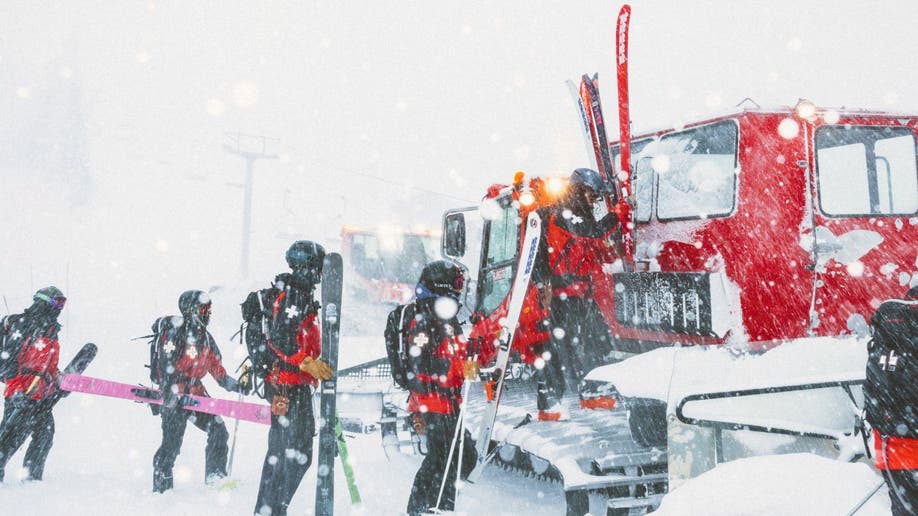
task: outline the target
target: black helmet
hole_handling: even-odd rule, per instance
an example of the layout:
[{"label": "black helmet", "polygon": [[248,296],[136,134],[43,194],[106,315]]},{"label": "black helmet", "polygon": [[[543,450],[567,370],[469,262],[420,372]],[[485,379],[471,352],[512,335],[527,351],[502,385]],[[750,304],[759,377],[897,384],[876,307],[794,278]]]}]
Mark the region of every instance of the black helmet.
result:
[{"label": "black helmet", "polygon": [[211,310],[211,301],[207,293],[199,290],[187,290],[180,295],[178,302],[180,312],[186,321],[193,321],[205,326],[208,324]]},{"label": "black helmet", "polygon": [[598,196],[604,195],[609,190],[597,171],[587,168],[578,168],[572,172],[569,183],[571,187],[578,188],[583,188],[589,190]]},{"label": "black helmet", "polygon": [[33,302],[40,302],[45,303],[53,309],[59,310],[62,309],[66,301],[66,298],[62,292],[56,287],[52,286],[48,286],[37,291],[33,296]]},{"label": "black helmet", "polygon": [[457,300],[461,294],[464,283],[464,276],[462,270],[455,263],[445,260],[439,260],[428,263],[424,268],[419,279],[419,284],[434,294],[441,296],[448,296]]},{"label": "black helmet", "polygon": [[32,305],[26,309],[26,313],[30,316],[34,317],[56,319],[62,310],[66,302],[66,298],[62,292],[57,288],[53,286],[49,286],[41,289],[35,292]]},{"label": "black helmet", "polygon": [[288,249],[286,253],[286,260],[289,266],[292,270],[313,269],[321,274],[323,262],[326,252],[322,246],[311,241],[305,240],[301,240],[293,243]]}]

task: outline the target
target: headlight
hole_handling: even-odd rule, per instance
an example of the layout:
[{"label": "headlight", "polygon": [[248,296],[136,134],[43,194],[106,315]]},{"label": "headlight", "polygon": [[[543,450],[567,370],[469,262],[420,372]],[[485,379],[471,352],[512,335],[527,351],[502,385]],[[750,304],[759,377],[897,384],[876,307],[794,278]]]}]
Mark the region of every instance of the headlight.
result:
[{"label": "headlight", "polygon": [[579,388],[580,408],[587,409],[613,410],[620,402],[619,394],[613,384],[603,381],[585,380],[580,383]]}]

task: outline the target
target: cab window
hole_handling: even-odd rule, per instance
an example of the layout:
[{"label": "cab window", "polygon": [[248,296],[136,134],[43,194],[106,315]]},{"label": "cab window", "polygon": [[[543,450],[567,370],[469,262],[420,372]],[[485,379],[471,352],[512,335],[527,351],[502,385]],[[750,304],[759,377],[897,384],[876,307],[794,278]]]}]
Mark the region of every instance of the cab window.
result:
[{"label": "cab window", "polygon": [[916,162],[916,145],[914,133],[906,127],[837,125],[818,127],[815,138],[819,205],[822,212],[828,215],[841,216],[914,215],[918,210],[918,166]]}]

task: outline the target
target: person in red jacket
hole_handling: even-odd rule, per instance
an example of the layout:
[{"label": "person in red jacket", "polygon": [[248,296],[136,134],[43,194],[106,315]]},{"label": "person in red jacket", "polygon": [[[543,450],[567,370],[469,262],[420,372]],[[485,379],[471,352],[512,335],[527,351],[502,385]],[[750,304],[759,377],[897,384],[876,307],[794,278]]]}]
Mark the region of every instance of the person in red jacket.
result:
[{"label": "person in red jacket", "polygon": [[266,365],[265,388],[265,399],[271,402],[272,414],[266,455],[263,465],[255,509],[256,514],[283,516],[312,461],[315,426],[312,401],[314,389],[320,381],[331,378],[333,370],[319,358],[321,351],[320,321],[317,316],[319,305],[314,298],[314,291],[320,282],[325,252],[323,246],[304,240],[293,243],[286,253],[286,261],[293,272],[278,274],[266,297],[274,301],[265,307],[264,325],[271,330],[258,338],[265,338],[263,356],[257,361]]},{"label": "person in red jacket", "polygon": [[231,392],[249,393],[249,385],[228,375],[222,364],[221,354],[211,334],[206,328],[211,315],[211,302],[206,293],[198,290],[190,290],[182,293],[178,302],[181,315],[181,323],[162,331],[160,352],[154,367],[162,373],[159,382],[164,402],[160,410],[162,433],[162,441],[153,458],[153,492],[162,493],[173,488],[173,467],[180,450],[189,417],[194,425],[208,434],[205,452],[205,482],[211,483],[227,475],[228,433],[222,418],[210,414],[194,413],[182,407],[182,395],[208,396],[201,379],[209,373],[221,387]]},{"label": "person in red jacket", "polygon": [[[543,219],[543,237],[540,243],[539,259],[533,273],[532,281],[538,288],[543,299],[550,300],[551,344],[548,348],[553,359],[545,362],[544,376],[552,399],[559,400],[564,388],[564,377],[574,389],[588,371],[604,363],[604,357],[613,349],[611,334],[594,297],[594,279],[612,269],[620,258],[621,225],[615,212],[608,209],[607,198],[611,191],[596,171],[588,168],[578,168],[572,172],[565,199],[552,209],[540,213]],[[561,416],[549,408],[544,411],[540,410],[540,419],[552,419]]]},{"label": "person in red jacket", "polygon": [[[39,289],[33,296],[33,304],[21,314],[16,314],[3,318],[0,334],[4,342],[3,350],[11,356],[3,357],[10,366],[0,378],[6,382],[3,418],[0,427],[0,483],[4,478],[4,470],[9,459],[31,434],[31,441],[25,454],[24,465],[27,480],[41,480],[46,460],[52,444],[55,431],[55,423],[50,407],[42,402],[56,389],[56,382],[59,374],[58,365],[60,350],[58,335],[61,327],[57,320],[65,304],[66,299],[61,291],[54,286]],[[33,414],[30,418],[16,418],[17,424],[11,417],[15,410],[26,410]]]},{"label": "person in red jacket", "polygon": [[[467,344],[456,316],[464,278],[461,269],[451,262],[440,260],[426,264],[416,288],[415,315],[408,328],[406,341],[408,345],[409,412],[420,413],[424,422],[428,451],[414,479],[407,507],[408,514],[412,516],[434,510],[453,511],[455,502],[455,487],[459,458],[458,445],[451,459],[449,453],[458,422],[459,409],[462,402],[461,389],[466,378],[476,378],[479,364],[470,356]],[[461,478],[465,479],[474,467],[477,455],[473,446],[467,444],[463,449]],[[465,443],[471,443],[471,436],[467,430],[463,430]],[[440,491],[445,475],[447,476],[441,497]]]},{"label": "person in red jacket", "polygon": [[901,299],[890,299],[879,305],[871,319],[872,339],[869,345],[864,388],[865,400],[865,415],[873,430],[875,450],[875,465],[882,472],[886,482],[893,516],[918,514],[918,286],[912,286]]}]

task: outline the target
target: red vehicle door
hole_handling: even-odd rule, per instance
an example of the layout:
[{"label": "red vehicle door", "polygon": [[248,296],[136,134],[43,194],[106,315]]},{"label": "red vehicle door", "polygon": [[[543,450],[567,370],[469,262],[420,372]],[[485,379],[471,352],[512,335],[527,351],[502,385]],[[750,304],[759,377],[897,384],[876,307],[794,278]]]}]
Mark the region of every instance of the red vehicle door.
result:
[{"label": "red vehicle door", "polygon": [[812,303],[811,333],[819,336],[863,332],[873,310],[883,300],[902,294],[918,268],[916,253],[918,238],[918,168],[916,164],[916,120],[876,115],[843,116],[837,123],[825,123],[822,118],[806,126],[808,140],[813,143],[810,159],[813,206],[813,240],[815,285]]}]

